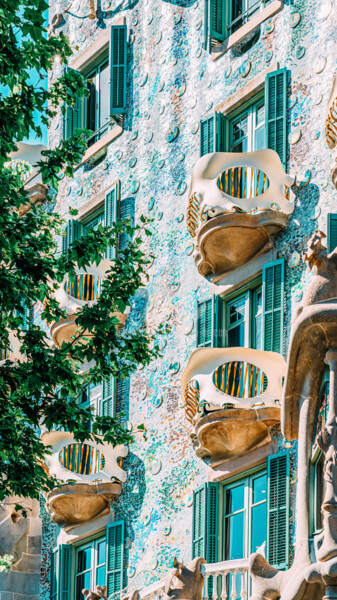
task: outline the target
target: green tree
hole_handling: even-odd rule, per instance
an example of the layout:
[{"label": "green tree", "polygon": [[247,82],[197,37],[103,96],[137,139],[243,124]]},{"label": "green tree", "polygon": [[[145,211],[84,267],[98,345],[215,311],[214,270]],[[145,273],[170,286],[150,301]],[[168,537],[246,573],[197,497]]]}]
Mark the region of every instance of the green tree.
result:
[{"label": "green tree", "polygon": [[[74,434],[76,440],[96,439],[101,432],[106,441],[114,445],[133,441],[133,436],[114,419],[107,417],[96,417],[90,434],[87,427],[89,412],[80,408],[76,399],[84,385],[96,384],[110,376],[126,377],[141,364],[145,365],[160,354],[157,341],[160,330],[150,335],[143,327],[125,328],[121,333],[117,328],[118,320],[114,313],[123,313],[136,293],[147,281],[146,271],[154,257],[145,255],[142,244],[149,232],[146,219],[142,217],[136,226],[118,222],[111,228],[101,226],[73,244],[67,254],[61,254],[59,241],[64,223],[59,215],[52,211],[51,198],[41,207],[32,206],[23,216],[18,209],[30,202],[18,168],[9,164],[11,152],[17,150],[16,143],[35,132],[38,137],[42,133],[33,118],[38,110],[45,125],[66,105],[73,106],[75,96],[86,96],[86,89],[82,76],[70,70],[66,71],[46,89],[45,81],[56,57],[65,65],[71,53],[68,39],[61,33],[47,38],[42,15],[48,6],[45,0],[3,0],[0,7],[0,322],[0,347],[3,352],[10,349],[10,331],[19,339],[25,359],[14,362],[8,358],[0,363],[0,392],[1,398],[0,421],[0,501],[10,495],[38,498],[40,492],[50,490],[55,484],[43,467],[45,448],[40,440],[40,428],[64,427]],[[48,330],[50,324],[66,316],[53,295],[68,274],[70,281],[75,279],[75,267],[85,268],[91,263],[100,263],[108,246],[116,246],[122,230],[128,241],[117,255],[104,281],[99,299],[94,306],[85,306],[76,313],[77,334],[59,348],[51,346]],[[72,137],[53,150],[47,150],[38,166],[44,184],[56,190],[61,176],[71,177],[85,150],[88,132],[78,129]],[[29,74],[33,67],[40,75],[40,85],[31,85]],[[81,368],[84,360],[95,363],[84,375]]]}]

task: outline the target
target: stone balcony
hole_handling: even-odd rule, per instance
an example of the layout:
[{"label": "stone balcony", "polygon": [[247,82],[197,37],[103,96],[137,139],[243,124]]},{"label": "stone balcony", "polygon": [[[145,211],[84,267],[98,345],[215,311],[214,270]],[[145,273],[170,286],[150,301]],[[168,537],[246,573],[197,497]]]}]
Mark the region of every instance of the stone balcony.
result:
[{"label": "stone balcony", "polygon": [[[73,282],[66,277],[62,284],[54,294],[59,303],[61,309],[65,309],[67,314],[66,318],[53,322],[50,327],[51,336],[55,345],[60,348],[63,342],[70,342],[72,338],[78,331],[76,323],[76,314],[84,305],[94,305],[100,296],[102,283],[103,283],[105,276],[111,265],[111,261],[104,259],[97,265],[92,265],[86,269],[75,269],[76,276]],[[118,327],[122,328],[126,322],[127,314],[117,313],[112,313],[112,315],[117,317],[119,322]],[[88,331],[86,337],[90,336]]]},{"label": "stone balcony", "polygon": [[325,135],[327,144],[329,148],[332,152],[333,161],[331,171],[332,179],[333,183],[337,188],[337,76],[335,76],[330,96],[326,107],[325,122]]},{"label": "stone balcony", "polygon": [[49,474],[57,478],[60,482],[59,486],[48,493],[46,498],[47,502],[46,507],[54,522],[69,527],[88,521],[108,513],[111,505],[120,495],[122,488],[122,483],[126,481],[127,474],[121,467],[121,458],[127,456],[128,450],[126,446],[112,446],[104,443],[100,444],[90,441],[82,443],[77,442],[71,433],[63,431],[51,431],[42,433],[41,439],[44,445],[49,447],[51,454],[46,456],[46,464]]},{"label": "stone balcony", "polygon": [[201,348],[194,351],[189,360],[181,379],[182,387],[182,397],[185,408],[186,417],[194,429],[193,440],[197,456],[202,457],[211,456],[212,466],[244,454],[271,441],[270,428],[280,421],[280,405],[282,394],[282,383],[286,367],[283,357],[278,353],[254,350],[249,348]]},{"label": "stone balcony", "polygon": [[271,235],[286,227],[288,219],[294,208],[294,204],[289,199],[290,189],[295,179],[285,173],[278,154],[272,150],[265,149],[249,153],[211,153],[200,158],[193,169],[187,213],[187,226],[195,245],[194,257],[199,273],[215,283],[231,272],[272,248]]}]

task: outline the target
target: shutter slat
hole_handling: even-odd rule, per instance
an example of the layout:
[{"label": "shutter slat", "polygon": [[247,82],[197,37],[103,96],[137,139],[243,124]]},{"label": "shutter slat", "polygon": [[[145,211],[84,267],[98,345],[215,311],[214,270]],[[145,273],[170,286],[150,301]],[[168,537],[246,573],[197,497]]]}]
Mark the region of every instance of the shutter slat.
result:
[{"label": "shutter slat", "polygon": [[[135,202],[133,196],[128,198],[123,198],[119,203],[119,219],[123,221],[129,219],[132,226],[134,225],[135,211]],[[127,245],[129,240],[129,236],[122,231],[119,238],[119,242],[118,246],[119,250],[123,250]]]},{"label": "shutter slat", "polygon": [[50,577],[50,600],[57,600],[58,592],[59,569],[59,550],[57,546],[52,552],[51,556]]},{"label": "shutter slat", "polygon": [[68,220],[63,230],[62,241],[62,253],[68,252],[71,248],[73,243],[77,240],[82,236],[82,227],[81,223],[73,219]]},{"label": "shutter slat", "polygon": [[205,483],[193,491],[193,512],[192,535],[192,558],[200,557],[205,558],[208,563],[213,563],[218,561],[218,537],[219,533],[218,518],[219,508],[218,504],[219,488],[217,483]]},{"label": "shutter slat", "polygon": [[63,544],[59,546],[59,554],[58,558],[59,568],[58,596],[58,600],[69,600],[70,598],[71,569],[71,546]]},{"label": "shutter slat", "polygon": [[208,563],[214,563],[218,561],[218,534],[219,530],[218,523],[218,515],[219,511],[218,506],[218,483],[207,483],[207,514],[206,518],[207,536],[206,559]]},{"label": "shutter slat", "polygon": [[289,527],[289,451],[268,457],[268,481],[267,530],[268,534],[267,549],[267,557],[270,564],[274,567],[280,569],[286,569],[288,565]]},{"label": "shutter slat", "polygon": [[101,416],[105,416],[114,417],[115,392],[115,384],[114,377],[111,375],[108,380],[103,380],[102,391],[102,401]]},{"label": "shutter slat", "polygon": [[213,330],[213,320],[214,316],[213,314],[214,306],[212,297],[197,303],[197,347],[208,347],[212,346]]},{"label": "shutter slat", "polygon": [[107,584],[107,597],[123,589],[124,554],[124,538],[125,532],[124,521],[117,521],[117,522],[107,525],[106,531],[107,547],[106,566],[107,574],[106,572]]},{"label": "shutter slat", "polygon": [[264,350],[282,353],[283,349],[283,335],[284,313],[284,258],[264,265],[263,270],[263,346]]},{"label": "shutter slat", "polygon": [[127,30],[126,25],[118,25],[114,26],[111,26],[110,37],[110,115],[121,115],[126,113],[126,99],[127,77]]},{"label": "shutter slat", "polygon": [[[129,405],[130,382],[130,378],[123,379],[119,378],[116,381],[116,392],[115,397],[114,416],[118,418],[119,423],[123,424],[126,421],[128,413]],[[122,411],[124,414],[123,418],[121,415]]]},{"label": "shutter slat", "polygon": [[337,214],[333,213],[328,213],[328,218],[327,237],[327,241],[328,253],[331,253],[337,246]]},{"label": "shutter slat", "polygon": [[[81,128],[83,124],[84,108],[84,102],[82,98],[76,97],[74,107],[66,106],[66,111],[63,120],[63,140],[69,139],[77,128]],[[67,65],[66,69],[67,71],[72,70]]]},{"label": "shutter slat", "polygon": [[266,142],[267,148],[275,150],[279,155],[284,168],[286,171],[287,149],[287,126],[286,122],[287,102],[287,69],[285,68],[269,73],[266,77],[265,86],[265,93],[266,99],[265,103],[266,117],[265,121],[266,127]]},{"label": "shutter slat", "polygon": [[220,42],[224,40],[226,36],[225,10],[225,4],[224,0],[210,0],[210,37]]},{"label": "shutter slat", "polygon": [[206,558],[206,490],[206,483],[193,491],[193,513],[192,536],[192,559],[199,557]]},{"label": "shutter slat", "polygon": [[214,113],[203,118],[200,122],[200,156],[204,156],[206,154],[216,152],[223,152],[227,151],[227,119],[222,113],[214,112]]}]

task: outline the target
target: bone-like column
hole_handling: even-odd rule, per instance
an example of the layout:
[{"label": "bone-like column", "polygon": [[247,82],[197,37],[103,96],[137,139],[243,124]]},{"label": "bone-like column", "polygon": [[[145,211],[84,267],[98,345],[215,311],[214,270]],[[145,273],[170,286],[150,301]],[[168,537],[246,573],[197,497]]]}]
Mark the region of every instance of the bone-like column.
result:
[{"label": "bone-like column", "polygon": [[317,439],[318,444],[325,454],[324,472],[324,476],[326,487],[324,499],[322,504],[324,535],[323,543],[317,553],[317,557],[319,561],[326,561],[337,556],[337,417],[337,348],[332,348],[327,352],[325,362],[330,366],[330,377],[329,406],[327,422]]}]

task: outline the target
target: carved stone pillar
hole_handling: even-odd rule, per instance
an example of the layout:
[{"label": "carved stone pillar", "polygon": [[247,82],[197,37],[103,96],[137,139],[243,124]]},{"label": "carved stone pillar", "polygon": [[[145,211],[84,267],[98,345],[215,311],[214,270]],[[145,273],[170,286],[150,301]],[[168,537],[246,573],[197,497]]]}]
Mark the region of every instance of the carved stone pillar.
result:
[{"label": "carved stone pillar", "polygon": [[322,506],[324,533],[324,537],[323,542],[317,553],[317,557],[319,561],[326,561],[337,556],[337,417],[337,348],[333,348],[328,351],[326,355],[325,362],[330,366],[330,382],[329,405],[328,416],[326,424],[317,439],[318,444],[325,454],[324,473],[324,477],[326,484],[325,494]]}]

